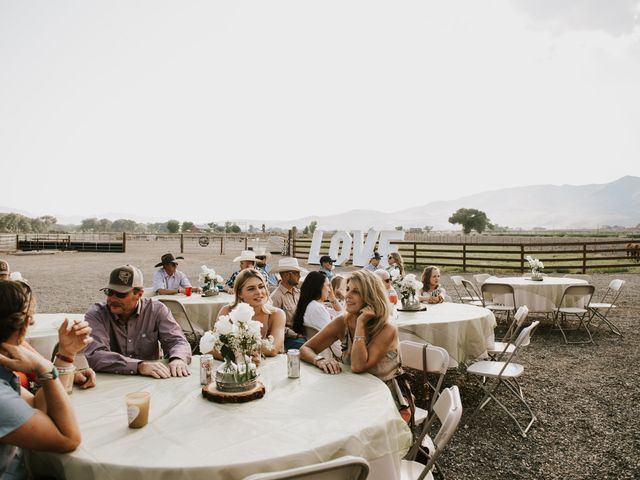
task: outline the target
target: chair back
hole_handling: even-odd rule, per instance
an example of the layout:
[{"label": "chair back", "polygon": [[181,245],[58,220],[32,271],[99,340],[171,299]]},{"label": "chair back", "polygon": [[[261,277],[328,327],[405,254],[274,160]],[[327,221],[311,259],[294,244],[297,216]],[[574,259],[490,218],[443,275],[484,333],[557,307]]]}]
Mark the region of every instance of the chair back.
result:
[{"label": "chair back", "polygon": [[191,321],[183,305],[179,301],[171,299],[163,299],[158,300],[167,306],[171,312],[173,317],[181,328],[192,348],[192,352],[196,352],[199,347],[199,343],[200,339],[204,333],[204,329],[196,323]]},{"label": "chair back", "polygon": [[516,302],[515,301],[515,293],[514,289],[511,285],[507,284],[491,283],[484,283],[481,287],[481,298],[484,306],[492,300],[494,296],[499,295],[507,295],[511,297],[512,303],[515,309]]},{"label": "chair back", "polygon": [[354,456],[343,456],[343,457],[312,465],[303,466],[275,472],[252,474],[243,480],[284,480],[288,479],[315,480],[364,480],[368,477],[369,469],[369,465],[366,459]]},{"label": "chair back", "polygon": [[463,287],[467,293],[469,297],[480,299],[481,299],[481,295],[477,290],[473,284],[469,281],[463,278],[460,279],[460,280]]},{"label": "chair back", "polygon": [[486,273],[480,273],[482,274],[477,274],[473,275],[474,280],[478,286],[481,286],[487,279],[491,277],[491,275]]},{"label": "chair back", "polygon": [[559,305],[559,308],[565,307],[565,299],[568,297],[584,297],[583,306],[588,306],[592,299],[593,295],[595,291],[595,286],[591,285],[571,285],[565,289]]},{"label": "chair back", "polygon": [[607,290],[603,296],[600,302],[605,303],[615,304],[618,298],[625,283],[625,281],[620,279],[613,279],[609,284]]},{"label": "chair back", "polygon": [[514,315],[514,321],[510,325],[507,331],[502,339],[502,342],[506,343],[505,348],[506,349],[508,348],[508,344],[512,342],[522,327],[528,315],[529,310],[526,305],[521,305],[518,309]]},{"label": "chair back", "polygon": [[304,326],[305,336],[307,340],[309,340],[320,331],[316,328],[311,326],[305,325]]},{"label": "chair back", "polygon": [[[540,322],[538,321],[533,322],[527,327],[522,330],[518,336],[515,342],[516,352],[521,346],[525,346],[529,345],[531,336],[534,330],[536,329]],[[514,353],[515,355],[515,350]]]},{"label": "chair back", "polygon": [[[449,366],[449,352],[442,347],[406,340],[400,342],[400,356],[402,365],[411,368],[418,370],[423,372],[423,383],[426,398],[429,389],[431,389],[431,401],[429,407],[429,413],[432,411],[439,396],[443,381]],[[439,374],[438,379],[435,385],[428,381],[426,373]]]}]

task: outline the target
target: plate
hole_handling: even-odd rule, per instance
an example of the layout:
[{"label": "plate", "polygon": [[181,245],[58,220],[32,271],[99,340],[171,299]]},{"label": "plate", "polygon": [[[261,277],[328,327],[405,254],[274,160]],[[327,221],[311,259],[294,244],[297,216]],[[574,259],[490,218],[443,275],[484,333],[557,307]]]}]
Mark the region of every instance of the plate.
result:
[{"label": "plate", "polygon": [[420,307],[422,308],[416,309],[407,309],[397,308],[397,311],[404,312],[417,312],[426,311],[428,307],[424,306]]}]

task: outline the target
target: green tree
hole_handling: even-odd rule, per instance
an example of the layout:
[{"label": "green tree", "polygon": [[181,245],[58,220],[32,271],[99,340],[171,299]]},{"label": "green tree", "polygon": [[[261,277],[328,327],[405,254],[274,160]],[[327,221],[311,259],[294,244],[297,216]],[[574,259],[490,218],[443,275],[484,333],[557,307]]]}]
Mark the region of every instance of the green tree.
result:
[{"label": "green tree", "polygon": [[168,220],[170,221],[166,222],[167,229],[169,233],[178,233],[178,232],[180,228],[180,222],[176,220]]},{"label": "green tree", "polygon": [[184,232],[191,230],[196,225],[192,222],[190,221],[187,221],[183,222],[181,230]]},{"label": "green tree", "polygon": [[309,231],[312,235],[315,231],[317,226],[317,221],[311,221],[309,225]]},{"label": "green tree", "polygon": [[117,219],[112,223],[111,230],[117,232],[135,232],[137,228],[137,222],[127,219]]},{"label": "green tree", "polygon": [[302,235],[308,235],[309,233],[309,226],[307,226],[309,225],[305,226],[302,233],[304,234]]},{"label": "green tree", "polygon": [[97,223],[97,227],[100,232],[107,232],[112,231],[112,227],[113,223],[112,221],[106,218],[101,218]]},{"label": "green tree", "polygon": [[99,222],[97,218],[93,217],[91,218],[84,219],[81,221],[80,230],[83,232],[94,232],[99,230]]},{"label": "green tree", "polygon": [[233,223],[230,228],[230,232],[233,233],[239,233],[241,232],[241,228],[235,223]]},{"label": "green tree", "polygon": [[478,233],[482,233],[486,229],[492,227],[491,223],[486,214],[486,213],[476,209],[459,208],[448,220],[450,224],[462,224],[464,234],[469,234],[472,230],[476,230]]}]

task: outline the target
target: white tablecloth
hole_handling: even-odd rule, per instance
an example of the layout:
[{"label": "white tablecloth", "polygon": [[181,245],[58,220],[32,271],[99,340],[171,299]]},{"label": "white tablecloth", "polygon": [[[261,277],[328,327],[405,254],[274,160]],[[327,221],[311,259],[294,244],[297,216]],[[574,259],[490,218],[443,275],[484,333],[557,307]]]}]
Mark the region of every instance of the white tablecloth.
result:
[{"label": "white tablecloth", "polygon": [[[568,286],[575,285],[587,284],[586,280],[563,277],[557,277],[545,276],[542,281],[534,281],[530,280],[525,277],[490,277],[485,283],[507,284],[514,287],[516,306],[526,305],[531,312],[553,312],[559,304],[562,298],[563,293]],[[510,296],[495,296],[494,301],[511,306],[512,302]],[[570,301],[567,304],[572,306],[576,304]]]},{"label": "white tablecloth", "polygon": [[235,297],[227,293],[222,292],[217,295],[209,297],[204,297],[200,294],[193,294],[187,297],[185,294],[167,295],[157,295],[151,298],[159,301],[166,300],[175,300],[181,303],[184,307],[190,320],[198,324],[205,330],[209,330],[212,326],[216,318],[219,311],[223,306],[233,302]]},{"label": "white tablecloth", "polygon": [[[252,473],[277,470],[316,463],[349,454],[366,457],[374,466],[373,479],[393,479],[399,477],[399,461],[410,445],[411,437],[408,427],[399,415],[386,385],[372,375],[347,372],[336,375],[328,375],[309,365],[302,363],[300,379],[287,379],[286,355],[264,360],[259,376],[267,389],[264,398],[243,404],[216,404],[202,398],[198,371],[199,357],[194,357],[191,377],[159,380],[148,377],[98,374],[98,387],[84,391],[77,389],[71,397],[81,427],[82,445],[72,454],[31,453],[31,463],[36,471],[58,476],[65,475],[68,480],[95,478],[131,480],[140,478],[187,479],[193,480],[240,479]],[[140,430],[128,429],[124,394],[134,391],[151,392],[150,424]]]},{"label": "white tablecloth", "polygon": [[26,340],[45,358],[50,359],[52,355],[54,347],[58,342],[58,329],[66,317],[71,321],[76,319],[83,320],[85,314],[53,313],[38,313],[34,315],[34,324],[29,327],[27,331]]},{"label": "white tablecloth", "polygon": [[494,314],[488,309],[471,305],[445,302],[440,304],[426,305],[428,310],[421,312],[398,312],[398,317],[396,321],[401,339],[413,339],[417,337],[421,340],[446,349],[453,360],[457,362],[462,362],[474,359],[484,355],[488,347],[494,347],[494,330],[496,323]]}]

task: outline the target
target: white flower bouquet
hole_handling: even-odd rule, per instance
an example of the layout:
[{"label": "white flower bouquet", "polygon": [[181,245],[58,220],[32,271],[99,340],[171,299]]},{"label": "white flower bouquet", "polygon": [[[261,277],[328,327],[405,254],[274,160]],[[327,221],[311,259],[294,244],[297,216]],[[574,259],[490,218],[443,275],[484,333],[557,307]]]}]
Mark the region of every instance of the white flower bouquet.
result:
[{"label": "white flower bouquet", "polygon": [[207,265],[201,265],[201,271],[199,275],[199,281],[205,294],[211,291],[217,291],[217,284],[221,284],[224,280],[220,275],[216,274],[215,270],[206,266]]},{"label": "white flower bouquet", "polygon": [[417,291],[423,287],[423,283],[418,280],[415,274],[407,274],[403,277],[398,275],[392,276],[392,283],[395,289],[399,294],[401,298],[405,302],[415,296]]},{"label": "white flower bouquet", "polygon": [[528,262],[532,272],[532,278],[541,278],[541,274],[540,270],[544,269],[544,265],[543,262],[538,259],[534,258],[530,256],[525,257]]},{"label": "white flower bouquet", "polygon": [[204,353],[215,349],[220,352],[226,363],[216,373],[216,380],[220,380],[217,374],[221,374],[225,381],[238,383],[254,380],[257,376],[257,366],[251,360],[252,355],[259,351],[263,341],[261,337],[261,323],[252,319],[254,312],[253,308],[245,303],[240,303],[228,315],[222,316],[216,321],[213,331],[206,331],[200,341],[200,350]]}]

